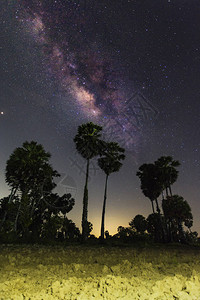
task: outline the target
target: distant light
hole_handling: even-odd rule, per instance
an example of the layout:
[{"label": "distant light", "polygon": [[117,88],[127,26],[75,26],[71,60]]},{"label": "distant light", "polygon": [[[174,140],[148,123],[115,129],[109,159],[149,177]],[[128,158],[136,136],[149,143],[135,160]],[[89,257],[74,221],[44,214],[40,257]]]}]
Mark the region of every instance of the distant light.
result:
[{"label": "distant light", "polygon": [[4,113],[2,110],[0,114],[3,115]]}]

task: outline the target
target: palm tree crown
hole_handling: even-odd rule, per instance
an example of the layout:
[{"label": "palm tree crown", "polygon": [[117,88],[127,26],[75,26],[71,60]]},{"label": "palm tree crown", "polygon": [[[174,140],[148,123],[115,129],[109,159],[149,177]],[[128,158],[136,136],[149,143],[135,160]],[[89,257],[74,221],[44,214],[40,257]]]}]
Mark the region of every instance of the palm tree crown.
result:
[{"label": "palm tree crown", "polygon": [[106,175],[110,175],[111,173],[119,171],[120,167],[121,169],[122,164],[120,161],[125,159],[125,155],[124,154],[125,150],[118,145],[119,144],[115,142],[111,142],[109,143],[105,143],[104,145],[104,149],[102,152],[102,158],[101,156],[98,160],[98,164],[100,168],[104,171]]},{"label": "palm tree crown", "polygon": [[85,124],[83,124],[78,127],[78,132],[74,139],[75,144],[78,152],[82,157],[86,159],[90,159],[98,155],[99,153],[99,147],[101,143],[100,138],[101,134],[99,133],[102,131],[102,127],[91,122]]},{"label": "palm tree crown", "polygon": [[163,187],[163,191],[165,188],[166,192],[166,197],[167,195],[168,197],[169,191],[172,197],[171,185],[176,182],[176,181],[178,177],[178,173],[179,173],[176,169],[179,165],[180,167],[180,162],[177,160],[172,160],[174,159],[170,156],[161,156],[156,162],[155,160],[155,165],[159,168],[160,174],[160,179],[162,183]]},{"label": "palm tree crown", "polygon": [[160,175],[158,167],[153,164],[143,164],[143,165],[139,167],[139,171],[135,174],[140,178],[141,182],[141,188],[144,195],[149,198],[152,204],[152,208],[154,213],[154,208],[153,201],[155,200],[157,205],[158,207],[157,201],[156,199],[159,197],[162,191],[162,185],[160,179]]},{"label": "palm tree crown", "polygon": [[52,177],[58,176],[58,172],[54,171],[49,163],[50,154],[44,150],[43,146],[34,141],[28,142],[27,141],[23,143],[22,147],[19,147],[14,150],[7,162],[6,171],[6,181],[12,188],[16,188],[22,191],[26,190],[28,192],[31,188],[33,191],[36,187],[44,178],[49,179],[48,184],[52,183]]}]

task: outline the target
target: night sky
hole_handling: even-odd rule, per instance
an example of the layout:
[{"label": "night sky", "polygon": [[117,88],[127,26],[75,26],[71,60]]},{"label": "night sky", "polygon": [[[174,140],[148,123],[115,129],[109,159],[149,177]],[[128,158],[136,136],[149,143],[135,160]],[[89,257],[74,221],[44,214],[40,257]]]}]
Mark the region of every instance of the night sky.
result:
[{"label": "night sky", "polygon": [[[170,155],[181,163],[178,180],[172,187],[174,193],[183,196],[191,206],[194,219],[193,230],[200,232],[200,56],[200,0],[92,0],[88,1],[48,0],[1,0],[0,7],[2,24],[1,35],[1,50],[0,136],[1,149],[0,164],[0,197],[8,196],[8,189],[5,183],[4,173],[7,159],[15,148],[21,146],[25,140],[41,143],[52,155],[51,162],[53,166],[62,176],[57,182],[58,186],[57,190],[60,194],[71,191],[75,199],[75,206],[68,216],[80,227],[81,222],[83,190],[85,177],[85,162],[76,152],[73,139],[76,134],[78,125],[91,121],[104,127],[103,138],[109,141],[116,141],[126,149],[126,158],[119,173],[111,174],[108,184],[108,196],[105,228],[112,234],[116,233],[118,225],[128,226],[128,222],[137,214],[142,214],[146,217],[152,212],[150,200],[144,197],[140,188],[140,182],[135,173],[141,164],[153,162],[163,155]],[[92,233],[99,236],[103,199],[105,174],[97,168],[95,158],[90,169],[88,220],[93,223],[94,229]]]}]

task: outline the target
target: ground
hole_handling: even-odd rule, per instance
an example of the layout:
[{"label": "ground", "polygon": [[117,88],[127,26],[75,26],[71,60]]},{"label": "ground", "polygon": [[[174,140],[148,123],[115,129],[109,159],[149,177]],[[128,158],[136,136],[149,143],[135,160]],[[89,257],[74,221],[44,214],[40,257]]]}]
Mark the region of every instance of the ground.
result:
[{"label": "ground", "polygon": [[169,300],[173,299],[188,300],[200,300],[200,249],[196,248],[177,246],[165,246],[142,247],[128,246],[122,247],[77,245],[73,246],[15,245],[0,245],[0,300],[50,300],[67,299],[76,300],[105,299],[109,300],[114,299],[139,300]]}]

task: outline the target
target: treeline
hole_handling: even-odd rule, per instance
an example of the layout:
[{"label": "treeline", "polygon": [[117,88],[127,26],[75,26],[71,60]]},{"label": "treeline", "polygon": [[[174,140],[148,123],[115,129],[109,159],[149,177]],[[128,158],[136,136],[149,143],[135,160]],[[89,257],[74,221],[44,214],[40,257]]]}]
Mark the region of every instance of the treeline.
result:
[{"label": "treeline", "polygon": [[10,195],[0,200],[0,237],[2,242],[12,242],[21,240],[25,242],[36,241],[40,239],[47,240],[58,237],[62,234],[65,238],[74,238],[80,235],[79,230],[72,221],[67,218],[66,214],[74,207],[75,201],[70,194],[64,194],[61,198],[58,194],[51,192],[55,187],[54,178],[59,176],[58,172],[53,169],[49,162],[51,155],[44,150],[43,146],[33,141],[23,143],[22,147],[16,148],[8,160],[6,166],[6,171],[5,175],[7,184],[11,189]]},{"label": "treeline", "polygon": [[[190,206],[187,201],[182,198],[184,197],[172,193],[172,186],[176,181],[179,173],[177,169],[180,165],[179,161],[175,160],[170,156],[163,156],[154,162],[155,163],[144,164],[140,166],[138,172],[135,174],[139,177],[141,184],[141,189],[144,195],[150,200],[152,208],[152,213],[146,218],[139,214],[129,222],[130,227],[125,227],[119,226],[117,236],[118,237],[128,241],[139,237],[142,239],[151,239],[157,242],[167,243],[171,242],[190,243],[198,242],[198,234],[196,231],[192,232],[191,228],[193,225],[193,217]],[[161,196],[161,207],[160,207],[158,198]]]},{"label": "treeline", "polygon": [[[126,151],[115,142],[107,142],[101,139],[101,135],[102,127],[91,122],[78,126],[78,131],[74,139],[77,151],[86,161],[86,176],[83,197],[82,230],[81,234],[73,221],[67,218],[67,214],[74,208],[75,201],[70,194],[65,194],[61,196],[53,192],[56,185],[53,180],[61,175],[51,166],[49,162],[51,155],[44,150],[43,146],[33,141],[29,142],[24,142],[22,146],[15,149],[9,158],[6,165],[5,178],[7,183],[10,188],[10,196],[0,199],[0,241],[4,243],[23,242],[77,241],[96,240],[95,236],[91,234],[93,226],[88,220],[88,182],[90,161],[97,156],[98,165],[105,174],[105,182],[102,212],[100,238],[101,243],[105,238],[108,240],[120,240],[124,242],[139,240],[152,240],[156,242],[179,242],[184,243],[197,241],[197,233],[190,230],[193,224],[193,218],[189,204],[180,196],[172,194],[172,186],[178,177],[178,172],[177,167],[181,164],[169,156],[160,158],[152,164],[143,164],[139,169],[136,175],[140,178],[142,191],[146,197],[150,199],[153,213],[146,218],[141,215],[135,216],[129,223],[129,227],[118,226],[118,232],[115,236],[110,236],[109,232],[105,230],[105,216],[107,197],[107,191],[108,179],[111,174],[119,171],[125,158],[124,152]],[[161,195],[161,208],[158,199]]]},{"label": "treeline", "polygon": [[53,180],[60,175],[57,171],[53,169],[49,162],[51,155],[44,150],[43,146],[33,141],[23,143],[22,147],[16,148],[9,158],[6,165],[5,179],[11,190],[10,195],[0,200],[0,238],[2,242],[10,242],[17,241],[32,242],[58,240],[79,240],[84,241],[90,236],[93,226],[88,220],[88,183],[90,160],[98,156],[98,164],[105,174],[105,189],[102,213],[101,236],[103,240],[105,235],[104,224],[107,194],[107,188],[108,178],[111,173],[119,171],[122,165],[121,160],[125,159],[124,150],[115,142],[106,142],[100,139],[101,135],[102,127],[89,122],[78,127],[78,132],[74,139],[77,151],[86,161],[86,175],[83,199],[82,228],[82,234],[73,222],[67,218],[67,214],[74,207],[75,201],[70,194],[65,194],[61,196],[53,192],[56,185]]}]

